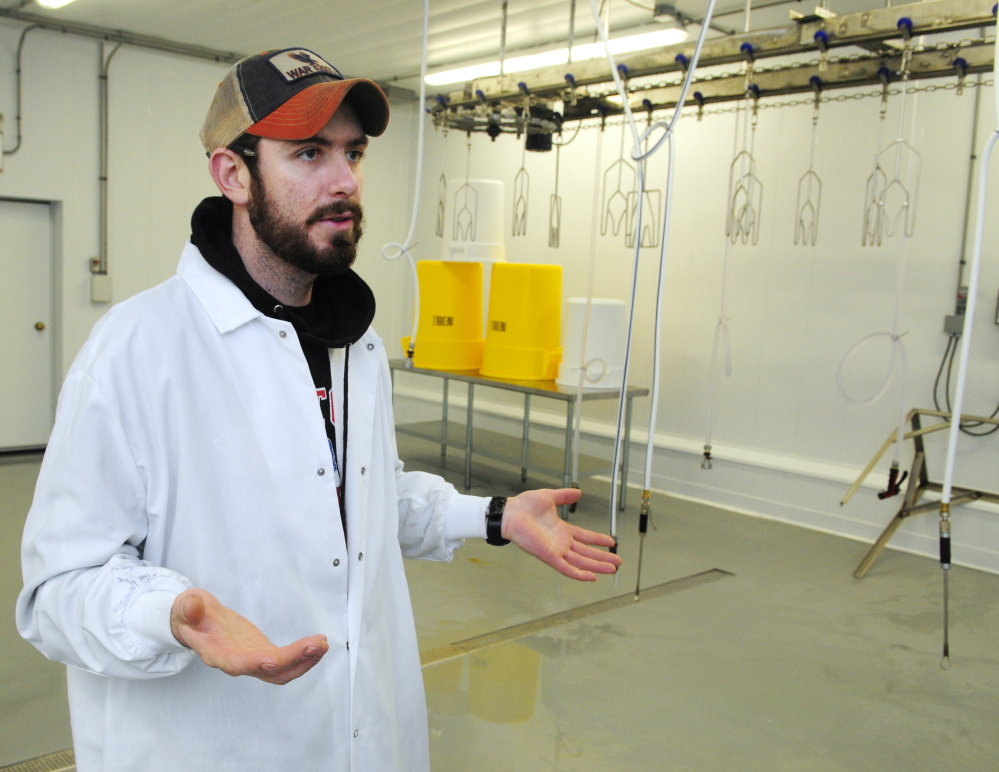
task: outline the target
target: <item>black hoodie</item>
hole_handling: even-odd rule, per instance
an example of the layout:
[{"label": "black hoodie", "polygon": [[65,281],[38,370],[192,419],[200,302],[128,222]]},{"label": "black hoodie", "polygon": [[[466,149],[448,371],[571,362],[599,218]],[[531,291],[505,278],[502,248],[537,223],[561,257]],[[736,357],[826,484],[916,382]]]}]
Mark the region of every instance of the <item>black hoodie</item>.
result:
[{"label": "black hoodie", "polygon": [[[333,462],[343,481],[346,467],[349,347],[366,332],[374,317],[375,299],[368,285],[352,270],[336,276],[319,276],[313,285],[310,304],[301,308],[283,304],[258,285],[249,274],[232,240],[232,203],[224,196],[205,198],[192,214],[192,242],[211,266],[234,283],[258,311],[270,317],[289,321],[296,331],[316,387],[320,409],[323,414]],[[343,426],[344,464],[338,464],[336,450],[336,426],[330,406],[333,402],[333,390],[329,348],[345,348],[345,359],[342,403],[344,415],[339,423]],[[338,488],[341,518],[346,534],[346,520],[342,483]]]}]

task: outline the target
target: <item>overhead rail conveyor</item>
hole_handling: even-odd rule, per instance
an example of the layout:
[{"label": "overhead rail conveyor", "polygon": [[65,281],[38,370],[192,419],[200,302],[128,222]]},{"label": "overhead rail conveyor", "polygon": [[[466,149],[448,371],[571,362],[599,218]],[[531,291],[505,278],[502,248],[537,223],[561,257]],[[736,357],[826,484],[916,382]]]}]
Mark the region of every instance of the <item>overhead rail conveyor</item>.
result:
[{"label": "overhead rail conveyor", "polygon": [[[801,16],[785,27],[717,37],[706,41],[699,62],[699,71],[721,65],[748,63],[744,71],[695,77],[685,107],[745,99],[748,86],[754,99],[824,90],[887,84],[903,70],[903,58],[908,47],[910,79],[953,77],[962,82],[967,75],[992,70],[994,45],[984,37],[913,47],[914,38],[995,26],[995,0],[929,0],[837,16],[829,14]],[[623,109],[604,58],[473,80],[461,90],[437,96],[430,109],[437,124],[465,131],[484,131],[494,137],[503,132],[521,132],[527,123],[530,133],[557,133],[562,122],[621,114]],[[649,83],[649,77],[684,73],[693,55],[693,40],[659,49],[618,55],[618,68],[628,85],[631,108],[637,112],[667,109],[677,105],[681,83]],[[756,65],[761,60],[818,53],[819,60],[793,62],[769,69]],[[832,51],[848,47],[865,51],[837,58]],[[564,102],[562,116],[551,112],[555,101]],[[605,94],[593,88],[609,84]],[[531,108],[525,121],[525,107]]]}]

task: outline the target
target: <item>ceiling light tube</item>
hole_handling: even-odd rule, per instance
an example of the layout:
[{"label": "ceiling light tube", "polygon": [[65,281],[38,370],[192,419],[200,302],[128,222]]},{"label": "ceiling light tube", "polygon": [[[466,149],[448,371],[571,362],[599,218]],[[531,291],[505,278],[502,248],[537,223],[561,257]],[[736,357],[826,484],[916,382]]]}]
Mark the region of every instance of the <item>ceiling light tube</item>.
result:
[{"label": "ceiling light tube", "polygon": [[74,0],[37,0],[38,4],[43,7],[49,9],[57,9],[69,4]]},{"label": "ceiling light tube", "polygon": [[[684,29],[675,28],[654,31],[615,39],[609,42],[610,49],[613,54],[628,53],[671,45],[685,41],[688,35]],[[434,73],[426,76],[426,84],[436,86],[466,82],[479,78],[500,75],[499,61],[495,61]],[[568,63],[568,48],[561,48],[556,50],[508,58],[504,61],[504,71],[509,74],[542,67]],[[573,62],[604,57],[603,45],[598,43],[574,46],[572,53]]]}]

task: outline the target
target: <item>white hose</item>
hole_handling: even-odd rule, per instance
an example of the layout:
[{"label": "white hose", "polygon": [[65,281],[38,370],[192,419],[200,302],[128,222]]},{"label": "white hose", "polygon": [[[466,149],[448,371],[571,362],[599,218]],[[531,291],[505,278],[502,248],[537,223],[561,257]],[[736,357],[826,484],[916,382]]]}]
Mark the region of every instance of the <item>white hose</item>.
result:
[{"label": "white hose", "polygon": [[[586,302],[580,350],[579,371],[576,394],[576,407],[573,434],[572,480],[575,484],[579,479],[579,464],[583,390],[585,382],[599,380],[599,377],[591,377],[589,371],[590,365],[603,362],[603,372],[606,373],[607,365],[602,359],[590,361],[586,360],[586,351],[592,303],[595,268],[596,238],[597,229],[593,226],[591,233],[588,261],[587,286]],[[592,215],[591,222],[596,223],[599,218],[601,162],[603,133],[602,128],[597,137],[594,186],[593,184]]]},{"label": "white hose", "polygon": [[966,308],[961,338],[958,371],[955,397],[952,404],[952,415],[950,424],[941,503],[950,505],[957,445],[960,428],[960,417],[962,413],[970,351],[971,337],[975,312],[982,250],[984,225],[986,218],[985,210],[988,166],[992,152],[999,135],[999,127],[991,135],[987,143],[980,169],[978,196],[977,219]]},{"label": "white hose", "polygon": [[412,255],[413,242],[418,220],[421,192],[425,129],[426,77],[428,55],[429,0],[423,0],[423,19],[420,80],[420,95],[417,107],[418,131],[418,142],[414,202],[409,232],[404,243],[389,242],[382,247],[381,254],[387,260],[393,261],[405,254],[411,268],[414,292],[414,309],[409,348],[407,353],[408,361],[412,361],[418,331],[420,295],[416,262]]},{"label": "white hose", "polygon": [[[899,332],[902,302],[904,291],[909,239],[906,235],[903,242],[902,251],[897,263],[895,308],[892,328],[892,332],[876,332],[863,337],[847,352],[837,369],[836,383],[839,393],[846,401],[862,406],[873,404],[881,399],[895,380],[897,371],[899,385],[897,431],[892,458],[892,465],[897,468],[900,458],[903,443],[900,439],[905,436],[906,405],[906,389],[908,381],[908,364],[907,355],[902,337],[906,333]],[[855,398],[846,391],[844,372],[848,364],[857,353],[868,344],[881,338],[889,338],[891,346],[891,352],[888,370],[881,388],[872,396],[865,398]]]},{"label": "white hose", "polygon": [[[661,349],[661,338],[662,298],[664,293],[666,256],[669,228],[665,225],[670,221],[675,164],[675,142],[671,132],[666,135],[668,139],[668,165],[664,225],[661,237],[661,242],[655,322],[653,365],[653,385],[644,473],[644,490],[651,490],[651,483],[654,439],[657,423],[661,369],[660,353]],[[640,233],[636,233],[636,239],[640,239]]]},{"label": "white hose", "polygon": [[[999,137],[999,89],[997,89],[997,127],[989,137],[980,170],[977,217],[967,304],[962,329],[957,383],[950,421],[944,478],[941,494],[939,531],[940,535],[940,561],[943,572],[943,655],[940,665],[942,669],[949,669],[949,571],[951,564],[951,533],[950,510],[957,443],[959,437],[974,318],[977,302],[978,286],[983,240],[988,170],[992,152]],[[997,37],[994,59],[995,73],[999,84],[999,37]]]},{"label": "white hose", "polygon": [[[651,489],[651,462],[654,449],[655,423],[659,396],[660,376],[658,356],[665,256],[669,230],[669,218],[671,210],[674,143],[672,134],[685,102],[686,95],[693,78],[714,10],[715,0],[710,0],[673,115],[668,123],[656,122],[640,134],[631,111],[628,93],[622,82],[608,42],[607,31],[601,21],[595,0],[589,0],[592,14],[603,45],[612,76],[622,101],[624,113],[633,135],[634,145],[631,155],[637,163],[639,190],[632,282],[626,340],[621,392],[619,400],[613,459],[611,489],[610,533],[617,539],[617,507],[619,464],[623,434],[623,428],[635,311],[645,192],[645,160],[653,154],[669,139],[670,161],[660,252],[660,282],[657,290],[656,307],[656,328],[654,332],[654,349],[656,353],[653,378],[651,419],[648,431],[644,484],[645,491]],[[647,152],[642,152],[642,144],[657,129],[663,129],[663,134]]]}]

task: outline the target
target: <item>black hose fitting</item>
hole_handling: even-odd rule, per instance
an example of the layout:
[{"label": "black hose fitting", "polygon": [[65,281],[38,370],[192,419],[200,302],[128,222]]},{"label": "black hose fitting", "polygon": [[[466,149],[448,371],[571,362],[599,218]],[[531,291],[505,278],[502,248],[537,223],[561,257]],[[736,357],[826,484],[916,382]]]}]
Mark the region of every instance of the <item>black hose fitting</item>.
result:
[{"label": "black hose fitting", "polygon": [[950,531],[949,508],[949,504],[942,504],[941,509],[940,532],[940,561],[942,569],[949,569],[951,561],[951,546]]},{"label": "black hose fitting", "polygon": [[898,466],[893,464],[889,472],[889,476],[887,486],[885,490],[881,491],[877,494],[879,499],[883,500],[899,494],[901,490],[901,486],[908,476],[908,471],[904,472],[899,477],[899,470]]}]

